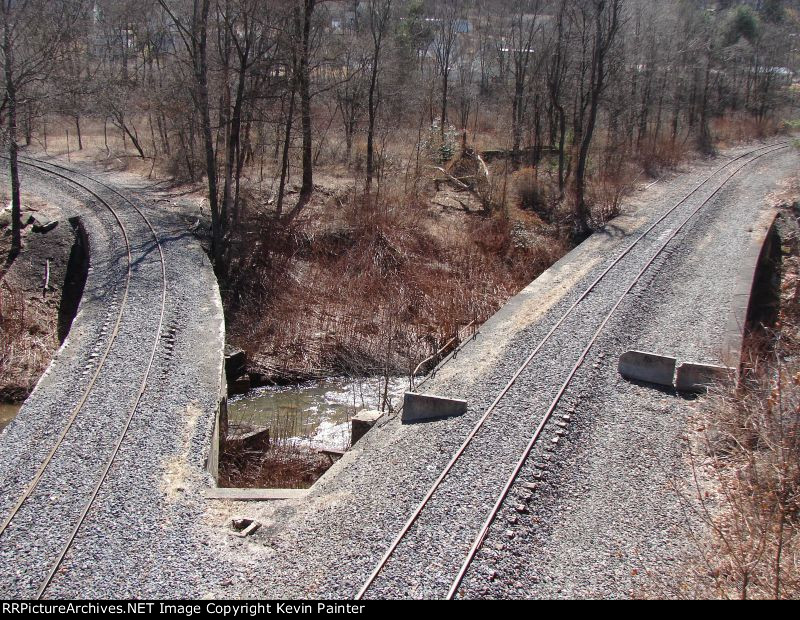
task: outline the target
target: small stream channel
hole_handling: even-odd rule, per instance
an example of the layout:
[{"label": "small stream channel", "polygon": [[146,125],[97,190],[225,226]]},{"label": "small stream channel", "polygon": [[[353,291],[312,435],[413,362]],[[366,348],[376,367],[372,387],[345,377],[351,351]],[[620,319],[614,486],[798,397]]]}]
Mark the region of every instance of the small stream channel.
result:
[{"label": "small stream channel", "polygon": [[[230,427],[234,432],[270,428],[270,435],[273,440],[309,445],[313,447],[343,450],[348,447],[350,438],[350,419],[361,410],[380,409],[384,386],[384,380],[376,377],[359,380],[344,378],[330,378],[289,387],[271,387],[257,388],[243,395],[231,398],[228,404],[228,417]],[[390,378],[388,393],[390,401],[395,409],[399,407],[403,394],[408,388],[408,380],[404,378]]]}]

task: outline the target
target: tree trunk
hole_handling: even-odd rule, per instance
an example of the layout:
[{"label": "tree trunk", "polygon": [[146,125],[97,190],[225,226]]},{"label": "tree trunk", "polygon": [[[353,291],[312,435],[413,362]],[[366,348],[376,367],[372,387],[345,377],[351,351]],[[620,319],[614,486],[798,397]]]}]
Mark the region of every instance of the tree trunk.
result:
[{"label": "tree trunk", "polygon": [[140,143],[137,134],[132,132],[125,122],[124,118],[121,114],[117,114],[117,122],[123,133],[123,138],[126,134],[130,138],[140,158],[145,159],[146,156]]},{"label": "tree trunk", "polygon": [[306,202],[313,192],[313,164],[312,141],[312,128],[310,94],[309,57],[310,50],[311,22],[316,0],[304,0],[304,8],[302,36],[302,46],[300,58],[299,87],[301,103],[302,138],[302,182],[300,194],[301,203]]},{"label": "tree trunk", "polygon": [[447,104],[449,80],[449,59],[445,61],[447,64],[443,69],[443,75],[441,111],[441,137],[444,142],[447,120]]},{"label": "tree trunk", "polygon": [[74,118],[75,124],[79,150],[83,149],[82,141],[82,137],[80,121],[80,116],[76,114]]},{"label": "tree trunk", "polygon": [[296,91],[294,78],[293,78],[288,110],[285,127],[285,131],[281,164],[281,174],[279,186],[276,210],[277,217],[281,217],[283,208],[286,180],[289,162],[289,153],[291,141],[291,135],[295,104],[295,95]]},{"label": "tree trunk", "polygon": [[561,197],[563,197],[565,185],[566,185],[565,170],[565,155],[566,133],[566,113],[562,105],[557,106],[559,127],[559,149],[558,176],[559,190]]},{"label": "tree trunk", "polygon": [[212,253],[218,277],[225,272],[223,261],[224,254],[223,241],[223,230],[219,212],[216,162],[209,105],[208,83],[207,46],[207,29],[210,0],[203,0],[199,20],[196,15],[194,25],[196,46],[195,53],[196,104],[200,111],[204,144],[209,203],[212,221]]},{"label": "tree trunk", "polygon": [[[605,60],[615,37],[618,26],[618,13],[619,7],[618,0],[612,0],[610,8],[603,2],[597,3],[595,13],[596,31],[594,40],[589,91],[589,109],[588,118],[580,137],[579,153],[575,177],[575,234],[577,238],[584,238],[590,229],[589,210],[585,200],[585,181],[588,158],[596,123],[598,110],[606,76]],[[603,24],[605,11],[612,11],[609,17],[608,31],[604,33]]]},{"label": "tree trunk", "polygon": [[231,116],[228,138],[226,164],[223,213],[227,221],[230,216],[234,222],[238,219],[238,194],[232,194],[234,183],[238,186],[240,168],[236,165],[236,159],[240,149],[240,141],[242,118],[242,113],[246,76],[246,72],[250,46],[246,45],[240,58],[239,75],[233,110]]},{"label": "tree trunk", "polygon": [[512,150],[515,163],[519,163],[519,159],[522,143],[523,98],[524,94],[524,76],[519,75],[521,69],[517,68],[518,75],[515,80],[515,85],[512,106]]},{"label": "tree trunk", "polygon": [[700,118],[700,123],[698,139],[698,148],[702,154],[713,154],[713,143],[709,125],[708,112],[708,97],[710,82],[711,61],[709,52],[706,64],[703,92],[701,103]]},{"label": "tree trunk", "polygon": [[373,57],[370,85],[368,95],[368,119],[367,142],[366,165],[366,177],[365,190],[368,195],[370,193],[374,174],[374,138],[377,107],[376,96],[378,67],[379,63],[380,47],[380,39],[377,39]]},{"label": "tree trunk", "polygon": [[24,128],[25,132],[25,143],[28,147],[32,144],[33,122],[33,113],[31,107],[31,102],[26,107],[26,112]]},{"label": "tree trunk", "polygon": [[5,60],[5,74],[7,105],[7,132],[12,201],[12,241],[9,256],[9,262],[13,261],[19,254],[21,250],[21,211],[20,186],[18,168],[17,121],[17,95],[13,72],[13,51],[7,26],[4,28],[3,49]]}]

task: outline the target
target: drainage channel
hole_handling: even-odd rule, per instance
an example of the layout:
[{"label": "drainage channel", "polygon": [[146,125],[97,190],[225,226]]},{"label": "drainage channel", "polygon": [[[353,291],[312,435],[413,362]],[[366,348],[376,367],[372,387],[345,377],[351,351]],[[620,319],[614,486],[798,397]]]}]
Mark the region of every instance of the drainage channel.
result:
[{"label": "drainage channel", "polygon": [[233,397],[227,401],[227,433],[221,445],[218,487],[205,490],[207,499],[258,500],[295,499],[305,497],[316,482],[382,415],[379,411],[385,398],[391,410],[398,408],[409,385],[406,378],[389,379],[388,390],[384,379],[379,377],[357,379],[333,377],[292,386],[256,388],[243,395]]}]

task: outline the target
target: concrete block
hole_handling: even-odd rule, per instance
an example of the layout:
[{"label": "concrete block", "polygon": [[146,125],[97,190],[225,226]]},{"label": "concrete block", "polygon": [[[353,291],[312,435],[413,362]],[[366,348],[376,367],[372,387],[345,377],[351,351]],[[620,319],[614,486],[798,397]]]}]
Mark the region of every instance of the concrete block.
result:
[{"label": "concrete block", "polygon": [[244,374],[246,370],[246,365],[247,361],[245,352],[239,349],[235,349],[229,346],[225,346],[225,372],[229,382],[234,380]]},{"label": "concrete block", "polygon": [[683,363],[677,368],[676,389],[680,391],[702,393],[706,392],[710,386],[716,383],[725,382],[733,378],[735,374],[735,370],[728,367],[705,364],[689,363]]},{"label": "concrete block", "polygon": [[233,395],[246,394],[251,389],[252,385],[250,375],[244,374],[232,380],[228,379],[228,392],[232,397]]},{"label": "concrete block", "polygon": [[58,220],[49,220],[38,214],[33,214],[33,224],[32,231],[39,233],[46,233],[54,229],[58,224]]},{"label": "concrete block", "polygon": [[404,402],[402,416],[403,423],[415,422],[459,416],[467,412],[467,401],[447,398],[433,395],[428,395],[406,392],[404,396]]},{"label": "concrete block", "polygon": [[374,425],[382,415],[381,411],[366,410],[368,411],[363,411],[354,416],[351,421],[351,446],[355,445]]},{"label": "concrete block", "polygon": [[231,521],[231,525],[232,533],[237,536],[243,538],[251,535],[261,527],[261,523],[255,520],[248,518],[233,518]]},{"label": "concrete block", "polygon": [[270,428],[264,428],[238,435],[228,436],[225,441],[227,449],[237,452],[264,452],[270,447]]},{"label": "concrete block", "polygon": [[625,353],[620,357],[618,367],[619,373],[626,379],[639,381],[672,387],[677,363],[675,358],[637,351],[630,351]]}]

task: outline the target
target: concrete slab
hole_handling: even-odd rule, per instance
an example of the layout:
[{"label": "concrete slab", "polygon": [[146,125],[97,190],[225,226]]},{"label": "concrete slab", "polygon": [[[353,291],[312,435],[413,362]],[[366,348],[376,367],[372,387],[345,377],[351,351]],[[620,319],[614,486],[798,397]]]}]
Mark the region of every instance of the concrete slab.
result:
[{"label": "concrete slab", "polygon": [[211,488],[206,490],[204,494],[206,499],[244,501],[267,501],[297,499],[304,499],[309,493],[310,489],[262,489],[240,488]]},{"label": "concrete slab", "polygon": [[261,523],[255,520],[247,518],[235,518],[231,520],[232,533],[236,536],[242,538],[250,536],[261,527]]},{"label": "concrete slab", "polygon": [[239,452],[264,452],[270,447],[270,428],[265,428],[238,435],[228,435],[225,440],[226,446],[232,449],[234,453]]},{"label": "concrete slab", "polygon": [[366,410],[368,411],[363,411],[354,416],[351,421],[351,446],[355,445],[374,425],[382,416],[382,412],[373,410]]},{"label": "concrete slab", "polygon": [[690,363],[683,363],[677,368],[676,385],[676,389],[680,391],[702,393],[706,392],[711,385],[722,382],[728,381],[735,376],[735,369],[723,366],[718,366],[706,364]]},{"label": "concrete slab", "polygon": [[230,382],[245,373],[247,361],[245,352],[226,345],[225,350],[225,368],[226,376]]},{"label": "concrete slab", "polygon": [[641,351],[629,351],[620,356],[618,367],[619,373],[626,379],[639,381],[672,387],[674,379],[677,360],[674,358]]},{"label": "concrete slab", "polygon": [[467,412],[467,401],[433,395],[429,395],[406,392],[404,396],[404,403],[402,413],[402,422],[406,423],[460,416]]}]

